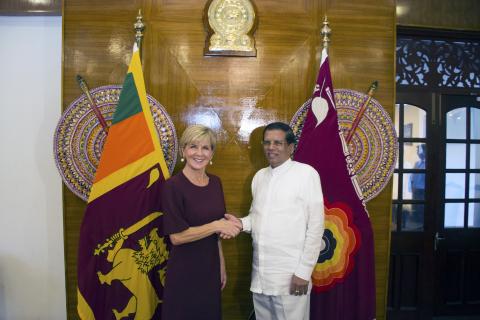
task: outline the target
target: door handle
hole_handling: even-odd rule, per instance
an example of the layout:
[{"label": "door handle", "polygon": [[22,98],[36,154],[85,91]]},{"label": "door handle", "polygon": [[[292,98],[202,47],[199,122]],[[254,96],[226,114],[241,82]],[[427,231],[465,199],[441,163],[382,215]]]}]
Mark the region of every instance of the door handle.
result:
[{"label": "door handle", "polygon": [[445,237],[441,236],[440,236],[439,232],[436,232],[434,242],[434,251],[437,251],[438,245],[440,241],[445,240]]}]

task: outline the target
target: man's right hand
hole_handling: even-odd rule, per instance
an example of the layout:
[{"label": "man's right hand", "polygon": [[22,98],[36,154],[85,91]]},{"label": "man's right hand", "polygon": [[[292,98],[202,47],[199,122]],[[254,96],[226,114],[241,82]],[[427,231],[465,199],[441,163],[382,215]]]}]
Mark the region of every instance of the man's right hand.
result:
[{"label": "man's right hand", "polygon": [[230,239],[237,236],[240,231],[242,231],[243,227],[243,225],[240,219],[233,215],[228,213],[223,216],[225,217],[224,219],[230,223],[232,223],[238,230],[238,232],[237,233],[233,235],[222,232],[220,232],[220,237],[223,239]]},{"label": "man's right hand", "polygon": [[224,215],[225,219],[232,222],[241,230],[243,230],[243,225],[241,220],[235,216],[227,213],[227,214]]},{"label": "man's right hand", "polygon": [[223,218],[216,221],[217,231],[222,239],[230,239],[237,236],[240,233],[241,229],[237,224],[224,218]]}]

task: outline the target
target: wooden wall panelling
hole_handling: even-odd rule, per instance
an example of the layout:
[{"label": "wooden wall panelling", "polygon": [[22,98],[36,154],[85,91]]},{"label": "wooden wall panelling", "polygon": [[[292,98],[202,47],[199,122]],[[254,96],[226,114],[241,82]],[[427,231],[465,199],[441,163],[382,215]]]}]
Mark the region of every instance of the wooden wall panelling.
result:
[{"label": "wooden wall panelling", "polygon": [[458,0],[454,1],[446,0],[397,0],[397,25],[426,28],[436,28],[458,30],[463,30],[480,31],[480,2],[476,0]]},{"label": "wooden wall panelling", "polygon": [[[132,26],[139,6],[143,9],[146,25],[143,56],[147,91],[163,105],[171,116],[179,135],[188,124],[199,122],[207,124],[217,131],[220,139],[210,171],[222,178],[228,210],[242,216],[247,214],[251,201],[250,188],[251,179],[257,170],[266,165],[260,144],[262,126],[274,120],[289,121],[295,112],[311,93],[318,68],[321,21],[326,7],[333,31],[330,55],[335,87],[365,91],[372,80],[380,80],[380,89],[376,97],[390,113],[393,109],[394,2],[390,1],[362,1],[353,5],[348,1],[333,1],[307,0],[289,1],[255,0],[260,22],[255,35],[258,56],[254,58],[203,57],[205,34],[202,18],[205,3],[193,0],[175,1],[104,1],[100,4],[78,0],[65,0],[65,16],[64,107],[80,95],[74,80],[74,74],[79,73],[85,76],[91,87],[122,82],[126,72],[133,42]],[[229,278],[227,287],[223,293],[223,305],[224,319],[246,319],[252,308],[249,290],[251,261],[251,240],[249,235],[242,235],[234,240],[223,242]],[[383,319],[390,213],[390,191],[387,190],[369,204],[376,239],[378,311],[378,319]],[[68,302],[69,318],[75,318],[76,254],[78,232],[85,205],[65,189],[65,217]]]},{"label": "wooden wall panelling", "polygon": [[77,301],[76,296],[77,270],[77,256],[79,236],[79,231],[85,209],[85,202],[72,193],[64,186],[63,186],[64,224],[64,241],[66,277],[66,291],[67,313],[68,319],[78,319],[76,311],[76,305]]}]

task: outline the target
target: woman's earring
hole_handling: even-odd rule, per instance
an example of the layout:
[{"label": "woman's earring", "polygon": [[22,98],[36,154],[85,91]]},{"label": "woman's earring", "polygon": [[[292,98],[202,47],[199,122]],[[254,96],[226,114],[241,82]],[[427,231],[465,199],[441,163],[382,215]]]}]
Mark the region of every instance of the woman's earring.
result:
[{"label": "woman's earring", "polygon": [[210,165],[213,165],[213,163],[211,159],[210,161]]},{"label": "woman's earring", "polygon": [[185,160],[182,156],[180,160],[182,162],[182,164]]}]

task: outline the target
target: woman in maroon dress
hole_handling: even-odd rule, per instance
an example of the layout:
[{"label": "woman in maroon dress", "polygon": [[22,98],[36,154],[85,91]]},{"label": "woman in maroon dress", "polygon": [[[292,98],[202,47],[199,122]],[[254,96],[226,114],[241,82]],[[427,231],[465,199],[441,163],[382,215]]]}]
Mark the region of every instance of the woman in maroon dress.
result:
[{"label": "woman in maroon dress", "polygon": [[226,286],[226,277],[225,264],[220,240],[218,234],[225,238],[235,237],[241,231],[231,222],[224,219],[225,209],[224,196],[220,179],[216,176],[206,173],[206,168],[212,159],[216,142],[216,137],[212,130],[202,125],[195,125],[187,128],[182,135],[180,142],[182,161],[185,161],[185,166],[181,172],[167,180],[162,191],[162,202],[164,217],[164,234],[168,235],[172,244],[167,267],[162,310],[162,320],[212,320],[221,319],[221,290]]}]

